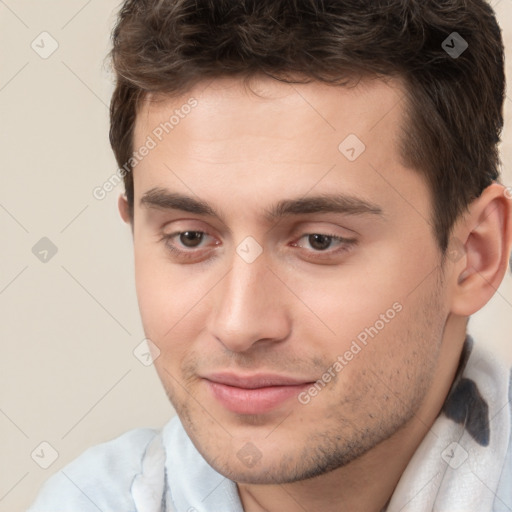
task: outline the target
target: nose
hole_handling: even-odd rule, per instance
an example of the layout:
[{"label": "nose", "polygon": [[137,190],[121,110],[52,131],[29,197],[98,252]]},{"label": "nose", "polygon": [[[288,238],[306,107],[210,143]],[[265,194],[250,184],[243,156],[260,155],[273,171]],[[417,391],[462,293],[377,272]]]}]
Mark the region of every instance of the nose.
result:
[{"label": "nose", "polygon": [[217,286],[210,321],[210,333],[216,338],[229,350],[233,352],[245,352],[257,345],[271,344],[287,338],[291,325],[288,306],[291,300],[289,291],[273,270],[268,265],[267,260],[263,254],[250,264],[235,253],[231,269]]}]

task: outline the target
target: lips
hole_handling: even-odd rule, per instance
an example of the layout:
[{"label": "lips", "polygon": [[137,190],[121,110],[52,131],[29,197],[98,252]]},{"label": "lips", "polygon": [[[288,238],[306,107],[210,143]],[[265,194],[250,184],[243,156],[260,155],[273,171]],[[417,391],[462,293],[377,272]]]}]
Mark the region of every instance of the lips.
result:
[{"label": "lips", "polygon": [[297,396],[306,388],[311,385],[311,382],[284,376],[268,374],[250,375],[244,376],[225,373],[209,374],[203,378],[209,391],[220,405],[232,412],[239,414],[263,414],[276,409]]}]

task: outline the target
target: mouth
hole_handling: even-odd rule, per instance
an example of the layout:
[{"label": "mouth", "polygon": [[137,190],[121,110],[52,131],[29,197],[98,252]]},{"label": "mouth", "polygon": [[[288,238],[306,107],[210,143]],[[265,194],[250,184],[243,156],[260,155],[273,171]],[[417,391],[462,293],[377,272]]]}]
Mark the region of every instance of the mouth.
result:
[{"label": "mouth", "polygon": [[278,375],[264,374],[242,376],[233,374],[224,373],[220,374],[212,374],[202,378],[207,387],[218,403],[226,409],[237,414],[263,414],[272,411],[291,399],[296,398],[305,389],[310,386],[313,382]]}]

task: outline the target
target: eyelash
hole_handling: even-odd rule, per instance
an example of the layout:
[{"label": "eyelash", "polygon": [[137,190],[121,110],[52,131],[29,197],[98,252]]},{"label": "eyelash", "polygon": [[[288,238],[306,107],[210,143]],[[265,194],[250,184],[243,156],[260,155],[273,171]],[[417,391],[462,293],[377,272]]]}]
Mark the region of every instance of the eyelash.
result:
[{"label": "eyelash", "polygon": [[[321,257],[317,258],[322,260],[321,255],[327,255],[330,257],[349,251],[353,246],[357,244],[357,240],[345,238],[338,235],[323,233],[306,233],[299,237],[298,241],[306,237],[313,235],[320,235],[328,238],[341,244],[341,247],[335,250],[331,250],[327,249],[323,251],[313,250],[305,250],[309,253],[317,254]],[[174,239],[187,232],[211,236],[209,233],[197,230],[188,230],[186,231],[180,231],[165,235],[160,238],[159,242],[165,242],[165,246],[170,252],[179,257],[187,260],[197,258],[197,250],[193,249],[189,250],[182,250],[169,243]],[[295,241],[292,246],[297,247],[297,243]]]}]

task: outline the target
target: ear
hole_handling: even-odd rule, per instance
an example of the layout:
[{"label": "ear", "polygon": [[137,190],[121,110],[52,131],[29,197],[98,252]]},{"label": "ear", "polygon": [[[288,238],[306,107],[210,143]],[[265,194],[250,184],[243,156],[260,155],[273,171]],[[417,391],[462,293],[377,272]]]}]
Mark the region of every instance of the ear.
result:
[{"label": "ear", "polygon": [[121,217],[125,223],[131,223],[131,221],[129,211],[129,207],[128,202],[125,195],[120,195],[118,199],[118,209]]},{"label": "ear", "polygon": [[492,184],[484,190],[480,197],[474,200],[469,207],[469,212],[456,224],[452,240],[459,244],[459,258],[454,263],[453,270],[450,274],[451,300],[451,309],[452,313],[463,316],[469,316],[482,308],[491,298],[499,287],[508,268],[508,261],[512,244],[512,204],[510,191],[500,184]]}]

